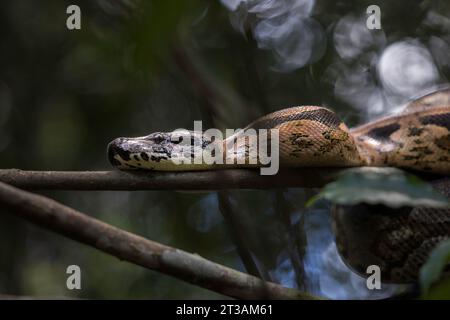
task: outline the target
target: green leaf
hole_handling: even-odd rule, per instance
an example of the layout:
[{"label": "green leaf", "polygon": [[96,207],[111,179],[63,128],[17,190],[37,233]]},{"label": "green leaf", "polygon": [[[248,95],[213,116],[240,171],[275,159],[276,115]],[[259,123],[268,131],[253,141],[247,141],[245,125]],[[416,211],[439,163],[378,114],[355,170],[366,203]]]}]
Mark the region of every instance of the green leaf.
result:
[{"label": "green leaf", "polygon": [[377,168],[364,167],[347,169],[340,173],[337,180],[326,185],[319,194],[306,204],[310,205],[320,198],[324,198],[338,204],[345,205],[354,205],[359,203],[380,204],[395,208],[406,206],[424,206],[429,207],[444,208],[449,206],[448,199],[433,189],[430,184],[424,182],[415,176],[395,168]]},{"label": "green leaf", "polygon": [[450,298],[450,277],[446,278],[438,281],[438,283],[434,284],[428,292],[427,294],[422,295],[422,299],[431,300],[449,300]]},{"label": "green leaf", "polygon": [[436,298],[446,292],[448,298],[450,298],[450,282],[447,281],[435,287],[430,291],[430,289],[434,283],[441,278],[442,273],[444,269],[450,262],[450,239],[439,244],[431,253],[426,263],[422,266],[419,279],[422,291],[424,297],[432,297]]}]

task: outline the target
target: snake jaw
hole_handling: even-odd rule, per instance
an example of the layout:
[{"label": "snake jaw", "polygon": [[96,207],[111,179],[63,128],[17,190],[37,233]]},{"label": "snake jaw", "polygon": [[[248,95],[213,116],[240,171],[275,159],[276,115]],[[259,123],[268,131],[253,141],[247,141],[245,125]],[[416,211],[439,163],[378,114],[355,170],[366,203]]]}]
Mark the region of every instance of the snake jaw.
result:
[{"label": "snake jaw", "polygon": [[128,161],[126,160],[131,158],[128,152],[122,148],[124,138],[117,138],[110,142],[107,147],[107,154],[109,162],[115,167],[122,168],[122,163],[119,159],[119,158],[123,160],[124,161]]}]

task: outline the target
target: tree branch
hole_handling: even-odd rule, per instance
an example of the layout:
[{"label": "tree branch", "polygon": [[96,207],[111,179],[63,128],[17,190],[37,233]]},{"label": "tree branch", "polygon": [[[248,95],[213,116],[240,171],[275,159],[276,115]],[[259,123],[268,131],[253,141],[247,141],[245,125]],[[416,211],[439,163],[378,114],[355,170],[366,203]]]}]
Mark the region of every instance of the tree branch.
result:
[{"label": "tree branch", "polygon": [[199,256],[146,239],[104,223],[46,197],[24,191],[0,182],[0,201],[15,214],[40,226],[82,243],[89,245],[119,258],[144,267],[164,273],[185,281],[231,297],[243,299],[314,299],[313,296],[273,283],[263,281],[257,278],[207,260]]},{"label": "tree branch", "polygon": [[17,169],[0,169],[0,181],[20,188],[32,190],[128,190],[210,190],[233,189],[262,189],[282,187],[320,187],[333,180],[336,174],[341,169],[325,168],[301,168],[296,169],[281,169],[276,176],[261,176],[259,170],[243,169],[235,169],[208,171],[176,172],[117,171],[25,171]]}]

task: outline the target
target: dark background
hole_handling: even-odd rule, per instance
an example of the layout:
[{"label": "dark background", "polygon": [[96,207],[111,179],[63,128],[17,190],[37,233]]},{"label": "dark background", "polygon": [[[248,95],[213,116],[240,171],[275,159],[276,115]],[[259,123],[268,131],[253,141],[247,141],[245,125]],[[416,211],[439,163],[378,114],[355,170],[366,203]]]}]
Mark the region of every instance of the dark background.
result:
[{"label": "dark background", "polygon": [[[450,1],[405,1],[237,0],[91,1],[9,0],[0,2],[0,167],[42,170],[110,170],[105,154],[106,144],[115,137],[145,135],[154,131],[170,131],[176,128],[193,128],[193,120],[203,120],[203,127],[240,128],[264,113],[294,105],[323,105],[334,109],[350,127],[396,110],[405,102],[447,83],[450,75]],[[381,294],[366,292],[364,281],[345,267],[337,256],[330,231],[329,204],[320,203],[311,209],[304,209],[304,203],[315,191],[292,189],[283,190],[188,193],[166,192],[49,192],[44,194],[113,225],[241,270],[245,270],[220,210],[235,210],[242,216],[241,227],[247,229],[247,246],[265,274],[272,280],[334,298],[374,298],[391,294],[393,288],[387,285]],[[37,228],[9,215],[0,214],[0,293],[44,297],[117,298],[218,298],[216,294],[118,260],[90,248]],[[78,264],[82,271],[82,291],[66,290],[66,266]],[[69,4],[80,5],[82,30],[69,31],[66,27],[66,9]],[[375,3],[381,8],[382,30],[368,30],[366,8]]]}]

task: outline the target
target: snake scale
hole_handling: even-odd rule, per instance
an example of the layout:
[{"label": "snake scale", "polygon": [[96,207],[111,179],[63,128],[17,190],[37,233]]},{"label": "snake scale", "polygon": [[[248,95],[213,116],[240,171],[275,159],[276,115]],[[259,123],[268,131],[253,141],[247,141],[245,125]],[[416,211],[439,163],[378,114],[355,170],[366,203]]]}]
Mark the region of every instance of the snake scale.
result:
[{"label": "snake scale", "polygon": [[[351,129],[346,126],[332,110],[317,106],[302,106],[285,109],[263,116],[246,127],[256,129],[279,129],[279,159],[281,167],[348,167],[363,166],[384,167],[388,166],[435,174],[445,177],[450,175],[450,89],[443,89],[411,101],[400,113],[388,116]],[[375,264],[382,268],[382,281],[400,283],[416,281],[420,268],[431,251],[439,242],[450,237],[450,209],[408,208],[396,210],[378,206],[336,206],[332,213],[338,249],[345,262],[359,273],[364,274],[368,265]],[[201,150],[212,144],[225,150],[233,145],[240,132],[223,140],[210,140],[199,132],[190,131],[183,135],[166,132],[156,132],[144,137],[115,139],[108,146],[108,158],[114,167],[125,170],[140,169],[163,171],[182,171],[261,166],[259,162],[255,165],[248,164],[248,151],[245,145],[237,147],[232,154],[233,160],[244,160],[239,164],[225,164],[187,163],[180,165],[174,164],[174,158],[192,158],[196,148],[181,148],[181,142],[186,140]],[[437,181],[434,185],[436,189],[450,198],[450,187],[448,182]]]}]

